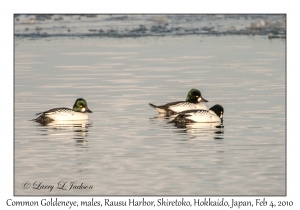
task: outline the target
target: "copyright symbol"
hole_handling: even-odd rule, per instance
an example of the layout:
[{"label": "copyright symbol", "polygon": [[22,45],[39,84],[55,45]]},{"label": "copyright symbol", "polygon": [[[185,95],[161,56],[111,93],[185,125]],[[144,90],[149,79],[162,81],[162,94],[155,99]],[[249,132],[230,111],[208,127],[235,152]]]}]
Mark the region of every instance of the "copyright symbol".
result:
[{"label": "copyright symbol", "polygon": [[25,189],[29,189],[31,187],[31,183],[29,181],[25,181],[22,185],[23,188]]}]

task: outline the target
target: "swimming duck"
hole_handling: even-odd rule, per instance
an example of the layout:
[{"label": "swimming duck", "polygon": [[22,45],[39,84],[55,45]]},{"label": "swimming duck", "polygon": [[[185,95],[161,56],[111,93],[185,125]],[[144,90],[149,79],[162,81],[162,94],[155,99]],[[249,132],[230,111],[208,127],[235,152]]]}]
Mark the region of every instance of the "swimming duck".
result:
[{"label": "swimming duck", "polygon": [[37,113],[36,116],[40,115],[39,117],[34,120],[37,122],[43,124],[47,124],[53,121],[59,121],[78,120],[88,120],[88,115],[85,113],[92,113],[92,111],[88,108],[87,103],[83,98],[78,98],[75,102],[73,109],[65,108],[54,108],[44,112]]},{"label": "swimming duck", "polygon": [[216,104],[208,110],[196,109],[183,111],[183,112],[178,113],[178,116],[173,120],[170,122],[181,123],[223,123],[223,119],[224,109],[221,105],[217,104]]},{"label": "swimming duck", "polygon": [[178,113],[186,110],[193,109],[200,109],[207,110],[207,108],[204,102],[208,102],[207,100],[203,98],[199,90],[192,88],[188,93],[185,101],[181,101],[171,102],[164,105],[159,106],[149,103],[150,106],[156,109],[159,113],[170,114]]}]

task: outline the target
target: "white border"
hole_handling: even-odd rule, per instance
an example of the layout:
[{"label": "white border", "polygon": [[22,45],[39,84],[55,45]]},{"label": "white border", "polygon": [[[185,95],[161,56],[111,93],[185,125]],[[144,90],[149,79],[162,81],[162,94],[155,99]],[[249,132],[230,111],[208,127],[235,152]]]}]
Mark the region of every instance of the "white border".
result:
[{"label": "white border", "polygon": [[[300,209],[299,200],[299,140],[297,133],[298,125],[297,121],[299,108],[298,93],[299,64],[296,63],[299,58],[299,37],[298,33],[299,21],[299,11],[295,10],[299,7],[296,1],[261,1],[255,0],[244,2],[235,0],[233,1],[170,1],[155,0],[149,1],[89,1],[63,1],[59,0],[43,1],[38,0],[26,1],[10,1],[2,2],[1,15],[0,21],[1,25],[1,75],[0,80],[2,101],[1,102],[4,117],[1,120],[2,141],[1,148],[1,198],[0,203],[1,209],[12,209],[6,206],[6,200],[10,198],[16,200],[39,200],[43,197],[13,197],[13,52],[13,14],[16,13],[109,13],[203,13],[263,13],[287,13],[287,103],[287,157],[288,161],[287,166],[287,197],[266,197],[266,199],[275,201],[282,200],[293,200],[294,206],[288,209]],[[60,199],[67,200],[88,200],[88,197],[60,197]],[[255,197],[239,197],[235,199],[246,200],[255,200]],[[20,207],[16,209],[31,209],[33,208]],[[268,209],[264,207],[254,209]],[[104,197],[96,197],[100,200]],[[152,197],[154,201],[157,197]],[[119,197],[113,197],[114,200]],[[186,198],[192,200],[192,197]],[[229,196],[225,199],[231,199]]]}]

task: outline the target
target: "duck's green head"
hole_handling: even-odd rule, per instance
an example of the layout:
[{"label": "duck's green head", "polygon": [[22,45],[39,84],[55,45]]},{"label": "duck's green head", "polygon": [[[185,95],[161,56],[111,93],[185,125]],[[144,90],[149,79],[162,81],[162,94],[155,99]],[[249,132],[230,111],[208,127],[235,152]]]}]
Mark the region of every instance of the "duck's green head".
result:
[{"label": "duck's green head", "polygon": [[220,119],[222,119],[224,114],[224,109],[221,105],[217,104],[215,105],[208,110],[210,110],[214,112],[217,116],[219,116]]},{"label": "duck's green head", "polygon": [[202,97],[200,91],[198,89],[194,89],[194,88],[189,91],[187,96],[186,99],[187,102],[195,103],[202,102],[208,102],[207,100]]},{"label": "duck's green head", "polygon": [[90,111],[87,105],[87,102],[82,98],[78,98],[75,102],[74,106],[73,107],[73,111],[85,113],[86,112],[92,113],[91,109]]}]

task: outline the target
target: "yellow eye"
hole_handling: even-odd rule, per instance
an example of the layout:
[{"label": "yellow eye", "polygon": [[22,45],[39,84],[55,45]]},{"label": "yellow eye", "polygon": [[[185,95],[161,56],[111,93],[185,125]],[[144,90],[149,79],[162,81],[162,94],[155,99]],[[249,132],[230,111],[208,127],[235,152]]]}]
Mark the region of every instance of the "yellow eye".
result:
[{"label": "yellow eye", "polygon": [[80,105],[80,108],[82,108],[82,105]]}]

